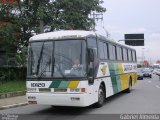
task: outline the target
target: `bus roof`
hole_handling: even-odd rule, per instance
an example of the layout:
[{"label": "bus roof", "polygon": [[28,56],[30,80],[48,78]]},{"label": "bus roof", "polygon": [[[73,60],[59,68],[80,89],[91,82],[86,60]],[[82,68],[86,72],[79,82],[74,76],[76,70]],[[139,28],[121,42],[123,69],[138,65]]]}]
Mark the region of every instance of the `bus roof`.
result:
[{"label": "bus roof", "polygon": [[129,47],[118,43],[107,39],[107,38],[102,35],[98,34],[97,33],[93,31],[77,30],[60,30],[62,31],[57,31],[45,33],[40,34],[33,36],[29,39],[29,42],[33,41],[37,41],[50,40],[57,40],[68,39],[79,38],[92,37],[90,36],[96,37],[96,36],[102,40],[105,40],[114,44],[115,44],[126,47],[127,48],[134,49]]},{"label": "bus roof", "polygon": [[29,39],[29,41],[33,41],[48,40],[55,40],[69,38],[67,39],[72,38],[81,38],[91,36],[96,36],[95,32],[91,31],[74,30],[62,30],[64,31],[59,31],[44,33],[37,35],[34,36]]}]

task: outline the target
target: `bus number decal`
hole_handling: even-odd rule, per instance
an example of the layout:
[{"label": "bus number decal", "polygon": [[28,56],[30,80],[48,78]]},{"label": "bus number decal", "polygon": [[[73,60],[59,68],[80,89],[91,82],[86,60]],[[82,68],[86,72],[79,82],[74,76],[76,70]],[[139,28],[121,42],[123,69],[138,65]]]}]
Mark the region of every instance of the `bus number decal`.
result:
[{"label": "bus number decal", "polygon": [[45,83],[31,83],[31,87],[45,87]]}]

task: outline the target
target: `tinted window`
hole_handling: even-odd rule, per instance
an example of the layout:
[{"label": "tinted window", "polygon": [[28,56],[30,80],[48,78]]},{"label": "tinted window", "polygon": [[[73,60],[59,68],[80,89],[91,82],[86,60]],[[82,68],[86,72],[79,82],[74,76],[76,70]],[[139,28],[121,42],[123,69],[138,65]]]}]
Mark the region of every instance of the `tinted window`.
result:
[{"label": "tinted window", "polygon": [[132,51],[132,55],[133,61],[136,61],[136,55],[135,51]]},{"label": "tinted window", "polygon": [[126,48],[123,48],[123,60],[126,61],[128,60],[128,53]]},{"label": "tinted window", "polygon": [[132,61],[132,55],[131,50],[128,50],[128,57],[129,61]]},{"label": "tinted window", "polygon": [[117,47],[116,51],[117,49],[117,60],[122,60],[122,48],[118,46]]},{"label": "tinted window", "polygon": [[108,44],[106,43],[103,44],[104,50],[104,55],[105,59],[108,59]]},{"label": "tinted window", "polygon": [[102,59],[106,58],[104,56],[104,55],[103,42],[99,42],[98,44],[99,52],[99,57]]},{"label": "tinted window", "polygon": [[109,44],[109,58],[112,60],[116,60],[116,46],[115,46],[111,44]]},{"label": "tinted window", "polygon": [[99,57],[102,59],[108,59],[108,44],[107,44],[104,42],[100,42],[98,43],[99,51]]},{"label": "tinted window", "polygon": [[95,38],[88,38],[87,41],[88,48],[91,48],[95,50],[96,54],[95,58],[97,55],[97,43]]}]

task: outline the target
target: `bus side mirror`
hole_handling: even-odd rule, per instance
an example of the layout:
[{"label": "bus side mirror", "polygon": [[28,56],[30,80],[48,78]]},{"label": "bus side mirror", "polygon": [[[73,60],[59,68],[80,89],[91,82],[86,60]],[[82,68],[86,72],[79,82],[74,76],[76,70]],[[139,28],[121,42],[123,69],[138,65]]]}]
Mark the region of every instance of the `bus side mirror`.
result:
[{"label": "bus side mirror", "polygon": [[88,48],[88,61],[90,62],[94,62],[94,50],[90,48]]},{"label": "bus side mirror", "polygon": [[89,84],[93,84],[94,82],[94,78],[95,77],[92,76],[88,77],[88,82]]}]

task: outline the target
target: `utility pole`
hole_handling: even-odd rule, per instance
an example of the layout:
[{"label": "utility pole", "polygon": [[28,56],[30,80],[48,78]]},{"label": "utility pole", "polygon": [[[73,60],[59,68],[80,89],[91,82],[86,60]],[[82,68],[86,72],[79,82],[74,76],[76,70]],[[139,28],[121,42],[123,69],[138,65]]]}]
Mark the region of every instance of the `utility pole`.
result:
[{"label": "utility pole", "polygon": [[99,19],[102,23],[103,19],[103,14],[101,13],[96,13],[94,11],[91,15],[93,19],[95,22],[93,30],[95,31],[95,26],[97,21],[98,23]]},{"label": "utility pole", "polygon": [[142,48],[142,65],[144,68],[144,62],[145,58],[144,53],[145,48]]},{"label": "utility pole", "polygon": [[102,27],[104,30],[108,39],[110,36],[109,32],[105,29],[104,24],[103,17],[103,13],[101,12],[102,13],[97,13],[93,12],[91,15],[91,17],[95,22],[93,29],[93,31],[95,31],[96,23],[98,23],[100,21],[102,25]]}]

